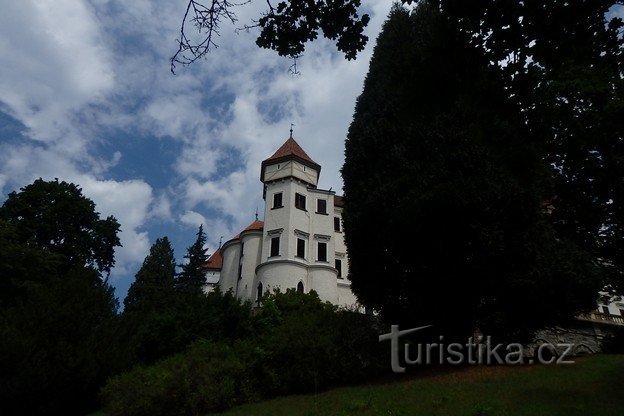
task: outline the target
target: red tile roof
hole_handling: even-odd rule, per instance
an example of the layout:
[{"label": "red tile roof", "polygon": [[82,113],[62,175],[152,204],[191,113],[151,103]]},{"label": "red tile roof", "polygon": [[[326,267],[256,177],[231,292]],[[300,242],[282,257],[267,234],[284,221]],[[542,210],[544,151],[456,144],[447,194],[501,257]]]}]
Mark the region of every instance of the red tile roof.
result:
[{"label": "red tile roof", "polygon": [[243,230],[243,232],[247,231],[256,230],[263,230],[264,222],[259,220],[255,220],[255,221]]},{"label": "red tile roof", "polygon": [[208,261],[204,267],[205,269],[212,270],[221,270],[223,261],[221,251],[221,249],[219,249],[214,253],[212,254],[208,260]]},{"label": "red tile roof", "polygon": [[303,160],[311,163],[315,165],[319,165],[313,161],[294,139],[291,136],[275,153],[262,163],[275,160],[285,158],[289,156],[295,156]]},{"label": "red tile roof", "polygon": [[[223,261],[222,256],[221,249],[219,249],[209,258],[207,264],[203,267],[208,270],[221,270]],[[228,241],[231,241],[240,239],[241,234],[247,231],[263,231],[264,221],[256,220],[248,226],[240,233]]]}]

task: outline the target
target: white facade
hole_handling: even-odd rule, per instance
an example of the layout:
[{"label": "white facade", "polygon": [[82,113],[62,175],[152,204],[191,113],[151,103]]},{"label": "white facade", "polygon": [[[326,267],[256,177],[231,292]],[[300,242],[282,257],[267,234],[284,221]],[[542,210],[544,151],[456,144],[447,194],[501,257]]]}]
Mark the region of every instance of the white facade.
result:
[{"label": "white facade", "polygon": [[342,199],[332,191],[317,189],[317,185],[321,167],[310,159],[293,139],[289,138],[275,154],[263,162],[260,176],[264,186],[263,196],[265,201],[264,221],[257,220],[235,237],[225,243],[212,258],[214,264],[208,264],[208,274],[219,275],[218,284],[221,290],[234,292],[239,298],[256,302],[263,294],[278,288],[283,291],[290,288],[305,292],[316,291],[321,299],[345,307],[354,306],[357,301],[351,290],[350,283],[347,277],[349,264],[342,229]]}]

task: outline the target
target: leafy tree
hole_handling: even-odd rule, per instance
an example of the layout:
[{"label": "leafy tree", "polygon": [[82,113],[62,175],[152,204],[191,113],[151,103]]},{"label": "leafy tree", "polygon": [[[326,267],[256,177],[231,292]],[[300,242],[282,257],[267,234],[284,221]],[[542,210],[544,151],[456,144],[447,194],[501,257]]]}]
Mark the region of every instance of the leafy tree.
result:
[{"label": "leafy tree", "polygon": [[421,2],[412,15],[399,6],[394,7],[378,39],[362,95],[358,98],[354,118],[347,137],[343,174],[346,203],[344,218],[346,243],[349,248],[352,286],[360,301],[379,310],[393,322],[432,323],[445,335],[468,337],[477,326],[491,334],[506,336],[524,335],[534,328],[568,318],[578,309],[592,307],[598,287],[597,274],[591,255],[569,240],[558,237],[542,204],[551,194],[550,172],[541,160],[543,149],[534,132],[527,128],[513,103],[509,103],[503,79],[484,53],[470,46],[470,37],[432,2]]},{"label": "leafy tree", "polygon": [[176,270],[176,265],[173,250],[167,237],[157,239],[150,249],[149,255],[145,258],[142,266],[135,276],[135,280],[130,287],[127,295],[124,301],[125,311],[140,310],[153,310],[166,306],[167,302],[171,302],[173,293]]},{"label": "leafy tree", "polygon": [[100,272],[107,272],[114,263],[113,250],[118,241],[116,234],[118,225],[113,217],[101,221],[92,201],[84,197],[77,186],[72,184],[38,180],[17,193],[13,192],[0,210],[0,348],[0,414],[82,414],[92,410],[97,401],[97,392],[104,380],[118,369],[119,346],[114,335],[117,322],[117,304],[113,288],[101,279]]},{"label": "leafy tree", "polygon": [[77,266],[90,266],[102,274],[108,274],[114,265],[114,248],[121,245],[117,234],[120,227],[116,219],[111,216],[105,219],[100,219],[99,213],[95,211],[95,204],[89,199],[83,196],[81,190],[77,185],[57,180],[50,182],[38,179],[18,192],[11,192],[0,210],[0,219],[14,225],[17,241],[29,247],[38,248],[60,255],[67,269]]},{"label": "leafy tree", "polygon": [[206,279],[204,266],[207,264],[208,260],[207,252],[204,246],[206,242],[206,235],[203,230],[203,225],[200,225],[197,233],[197,237],[194,243],[188,248],[187,253],[184,258],[188,260],[187,264],[182,265],[182,270],[177,278],[176,284],[179,289],[183,291],[187,291],[202,292]]}]

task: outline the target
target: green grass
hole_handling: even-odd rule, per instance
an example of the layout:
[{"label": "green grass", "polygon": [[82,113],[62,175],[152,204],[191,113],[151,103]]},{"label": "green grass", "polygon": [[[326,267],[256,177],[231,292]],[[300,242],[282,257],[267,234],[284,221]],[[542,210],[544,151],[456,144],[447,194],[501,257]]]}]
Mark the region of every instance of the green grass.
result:
[{"label": "green grass", "polygon": [[290,396],[238,407],[222,414],[224,416],[261,416],[265,415],[312,416],[382,415],[387,416],[420,415],[511,416],[546,415],[550,416],[601,415],[624,415],[624,355],[597,355],[577,360],[575,364],[565,365],[514,367],[481,367],[446,369],[430,369],[409,375],[392,377],[381,383],[339,388],[315,395]]}]

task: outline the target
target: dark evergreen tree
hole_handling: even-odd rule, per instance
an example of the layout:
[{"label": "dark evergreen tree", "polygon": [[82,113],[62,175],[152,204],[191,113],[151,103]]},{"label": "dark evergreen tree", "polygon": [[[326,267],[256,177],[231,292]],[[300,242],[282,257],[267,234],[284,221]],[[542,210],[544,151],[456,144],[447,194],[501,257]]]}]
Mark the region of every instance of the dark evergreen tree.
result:
[{"label": "dark evergreen tree", "polygon": [[208,261],[207,251],[204,247],[206,240],[206,235],[203,229],[203,225],[200,225],[197,233],[197,237],[194,243],[188,248],[187,253],[184,258],[188,260],[186,264],[181,265],[182,269],[177,278],[176,284],[178,288],[183,291],[199,292],[203,291],[206,279],[206,275],[205,266]]},{"label": "dark evergreen tree", "polygon": [[127,295],[124,301],[125,311],[131,311],[138,310],[145,311],[157,309],[165,307],[167,303],[171,303],[174,289],[174,282],[176,271],[176,264],[173,250],[167,237],[157,239],[150,249],[149,255],[145,258],[142,266],[135,276],[135,280],[130,287]]},{"label": "dark evergreen tree", "polygon": [[412,14],[396,5],[379,36],[363,91],[358,100],[347,138],[343,173],[346,202],[344,221],[353,288],[361,302],[378,310],[394,323],[434,323],[438,333],[461,337],[469,336],[477,326],[491,334],[515,337],[529,333],[531,329],[570,318],[577,310],[592,307],[598,286],[596,269],[592,257],[568,240],[557,238],[543,204],[552,193],[548,170],[542,160],[543,149],[534,132],[527,128],[513,103],[508,100],[504,82],[485,54],[470,45],[470,38],[432,2],[421,2]]},{"label": "dark evergreen tree", "polygon": [[176,264],[173,250],[167,237],[156,239],[145,259],[132,284],[124,301],[123,324],[121,330],[121,337],[127,341],[128,351],[126,361],[130,363],[150,363],[176,352],[186,345],[178,345],[175,341],[178,330],[188,324],[185,316],[180,316],[178,309],[183,306],[175,291]]}]

